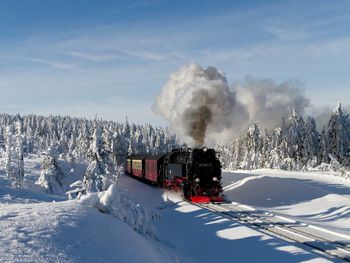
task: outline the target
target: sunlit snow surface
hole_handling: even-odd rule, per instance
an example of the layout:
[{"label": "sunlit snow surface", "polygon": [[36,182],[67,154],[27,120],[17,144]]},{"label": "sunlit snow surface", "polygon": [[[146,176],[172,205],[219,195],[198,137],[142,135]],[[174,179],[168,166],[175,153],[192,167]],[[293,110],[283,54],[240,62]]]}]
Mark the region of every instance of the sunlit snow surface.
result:
[{"label": "sunlit snow surface", "polygon": [[[26,171],[28,175],[26,179],[26,190],[20,190],[10,189],[2,165],[0,169],[0,262],[134,262],[174,262],[170,255],[164,250],[161,245],[137,233],[124,223],[112,216],[99,212],[95,208],[83,205],[76,201],[63,201],[66,197],[51,196],[44,193],[38,186],[32,183],[39,177],[40,159],[26,159]],[[72,178],[66,178],[68,182],[73,179],[75,175],[68,175]]]},{"label": "sunlit snow surface", "polygon": [[[156,216],[154,223],[159,237],[157,241],[137,233],[130,227],[113,216],[102,213],[94,208],[75,201],[65,201],[65,197],[51,196],[46,194],[33,182],[38,178],[40,167],[40,160],[34,157],[26,160],[26,169],[25,190],[12,190],[5,175],[3,162],[0,166],[0,262],[186,262],[330,262],[318,256],[288,243],[266,235],[236,221],[232,221],[185,202],[179,193],[168,192],[156,187],[146,185],[123,175],[119,182],[119,189],[135,201],[151,209]],[[321,174],[305,173],[291,173],[267,170],[260,170],[252,172],[232,172],[224,173],[223,180],[227,199],[245,204],[259,207],[312,222],[316,225],[330,227],[345,234],[349,234],[349,189],[347,184],[336,179],[328,179]],[[67,183],[76,180],[83,169],[83,165],[67,179]]]},{"label": "sunlit snow surface", "polygon": [[253,171],[242,171],[228,172],[224,173],[224,178],[223,182],[226,199],[272,211],[281,214],[312,224],[326,227],[335,231],[346,234],[350,238],[350,181],[339,177],[319,172],[290,172],[274,170],[262,169]]},{"label": "sunlit snow surface", "polygon": [[[164,194],[162,189],[136,183],[130,178],[123,176],[120,180],[120,185],[124,187],[132,196],[140,202],[149,204],[153,206],[158,203],[161,210],[161,218],[157,224],[157,228],[160,242],[168,247],[170,252],[174,254],[180,262],[330,262],[318,256],[305,251],[288,243],[266,235],[236,221],[232,221],[188,203],[184,201],[179,193],[166,191]],[[168,201],[162,204],[160,198],[161,196]],[[231,175],[225,173],[224,177]]]}]

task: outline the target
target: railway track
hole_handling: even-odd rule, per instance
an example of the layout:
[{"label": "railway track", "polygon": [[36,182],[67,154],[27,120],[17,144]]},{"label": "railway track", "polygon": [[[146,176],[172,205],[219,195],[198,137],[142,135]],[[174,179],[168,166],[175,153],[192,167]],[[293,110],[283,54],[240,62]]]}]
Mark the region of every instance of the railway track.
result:
[{"label": "railway track", "polygon": [[252,207],[232,202],[233,203],[212,203],[204,204],[192,203],[195,205],[220,215],[228,219],[237,220],[243,224],[247,224],[264,233],[298,245],[305,249],[328,257],[331,259],[337,258],[345,262],[350,262],[350,236],[301,222],[267,211],[256,209]]}]

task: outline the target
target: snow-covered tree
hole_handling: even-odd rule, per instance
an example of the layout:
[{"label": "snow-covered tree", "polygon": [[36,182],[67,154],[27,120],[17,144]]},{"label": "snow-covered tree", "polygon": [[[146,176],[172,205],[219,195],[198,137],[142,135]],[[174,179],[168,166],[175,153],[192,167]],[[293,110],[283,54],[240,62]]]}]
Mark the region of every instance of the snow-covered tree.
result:
[{"label": "snow-covered tree", "polygon": [[16,188],[23,187],[24,175],[24,162],[23,143],[22,126],[21,122],[16,122],[16,133],[13,125],[9,125],[7,128],[6,151],[6,173],[8,177],[11,181],[12,186]]},{"label": "snow-covered tree", "polygon": [[322,130],[320,137],[320,144],[319,148],[320,148],[318,156],[318,163],[327,163],[330,161],[329,154],[328,138],[327,137],[326,129],[325,126]]},{"label": "snow-covered tree", "polygon": [[269,167],[278,169],[281,168],[281,160],[286,157],[287,152],[286,147],[286,143],[285,138],[283,134],[283,129],[278,127],[274,129],[272,134],[271,137],[271,146],[270,157],[266,157],[268,158]]},{"label": "snow-covered tree", "polygon": [[63,191],[63,182],[65,175],[58,162],[58,146],[53,144],[44,154],[45,156],[43,160],[40,177],[35,183],[39,185],[45,189],[48,193],[53,194],[61,194]]},{"label": "snow-covered tree", "polygon": [[312,166],[316,165],[317,163],[317,156],[319,155],[320,147],[320,135],[318,131],[317,132],[316,124],[314,118],[310,117],[309,116],[305,124],[305,131],[303,141],[303,150],[302,154],[303,158],[303,162],[306,164],[307,163]]},{"label": "snow-covered tree", "polygon": [[287,142],[288,153],[288,157],[293,160],[296,166],[293,170],[295,169],[299,169],[300,165],[302,165],[303,153],[303,140],[305,136],[304,123],[303,117],[299,117],[295,110],[296,109],[293,109],[291,117],[289,118],[290,122],[286,136]]},{"label": "snow-covered tree", "polygon": [[90,146],[89,153],[90,163],[87,168],[84,175],[83,181],[84,187],[87,192],[97,192],[106,190],[111,184],[115,175],[115,166],[113,162],[110,158],[110,153],[105,149],[104,144],[102,137],[102,129],[99,123],[97,121],[95,124],[95,129],[92,142]]},{"label": "snow-covered tree", "polygon": [[11,179],[13,176],[13,168],[12,163],[13,153],[12,155],[13,149],[13,134],[14,130],[13,125],[9,125],[6,129],[6,157],[5,155],[6,162],[6,173],[9,179]]},{"label": "snow-covered tree", "polygon": [[23,148],[24,140],[22,122],[17,122],[16,125],[17,130],[16,137],[16,149],[15,151],[17,156],[16,165],[17,167],[15,175],[15,183],[16,187],[21,187],[23,186],[24,176],[24,153]]},{"label": "snow-covered tree", "polygon": [[260,130],[259,126],[255,123],[249,127],[246,137],[245,141],[246,147],[246,151],[245,156],[241,164],[242,168],[245,169],[255,169],[260,168],[261,160],[261,154],[262,140],[260,134]]},{"label": "snow-covered tree", "polygon": [[340,102],[335,110],[334,110],[328,125],[327,133],[329,149],[329,153],[337,159],[341,163],[346,165],[350,164],[349,158],[350,148],[350,125],[349,116],[344,114],[341,107]]},{"label": "snow-covered tree", "polygon": [[271,157],[272,145],[272,141],[271,137],[268,133],[266,129],[265,131],[265,135],[261,140],[262,145],[261,148],[261,163],[260,167],[266,168],[270,168],[274,167],[271,165]]}]

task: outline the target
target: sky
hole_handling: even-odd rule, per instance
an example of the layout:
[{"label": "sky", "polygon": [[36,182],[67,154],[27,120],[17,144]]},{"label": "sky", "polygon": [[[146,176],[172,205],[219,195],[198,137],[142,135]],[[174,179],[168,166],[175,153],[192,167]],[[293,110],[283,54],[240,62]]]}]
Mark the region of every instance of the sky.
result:
[{"label": "sky", "polygon": [[126,117],[133,122],[166,125],[163,119],[151,111],[155,96],[167,81],[170,74],[184,65],[194,62],[204,67],[215,66],[226,74],[229,84],[250,76],[260,79],[271,79],[277,83],[297,79],[303,83],[305,95],[310,99],[312,107],[335,107],[339,101],[347,105],[350,99],[350,1],[280,1],[179,0],[175,1],[149,0],[130,1],[88,0],[26,0],[0,0],[0,112],[28,114],[33,113],[45,115],[56,114],[92,118],[96,115],[107,120],[124,121]]}]

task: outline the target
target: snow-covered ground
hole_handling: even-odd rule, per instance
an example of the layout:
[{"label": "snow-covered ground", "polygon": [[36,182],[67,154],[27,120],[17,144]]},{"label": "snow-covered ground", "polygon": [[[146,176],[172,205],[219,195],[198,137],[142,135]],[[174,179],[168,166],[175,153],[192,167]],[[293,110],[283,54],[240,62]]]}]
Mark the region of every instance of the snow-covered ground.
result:
[{"label": "snow-covered ground", "polygon": [[277,213],[287,215],[300,221],[319,226],[347,235],[350,241],[350,180],[346,180],[340,177],[324,172],[289,172],[277,170],[260,169],[253,171],[237,171],[224,173],[223,183],[225,192],[226,199],[257,207]]},{"label": "snow-covered ground", "polygon": [[[125,176],[120,177],[120,185],[134,197],[137,201],[154,208],[160,207],[164,208],[160,211],[160,219],[156,225],[158,232],[160,243],[166,245],[171,253],[176,256],[178,262],[285,262],[329,262],[329,261],[281,240],[266,235],[237,222],[229,220],[193,205],[183,201],[180,194],[169,192],[163,193],[162,189],[158,189],[151,186],[135,183],[135,180]],[[162,193],[169,201],[162,205]]]},{"label": "snow-covered ground", "polygon": [[[27,176],[25,182],[25,189],[11,189],[2,165],[0,169],[0,262],[135,262],[172,262],[170,255],[156,241],[139,234],[127,225],[114,217],[100,212],[96,209],[76,201],[67,201],[66,197],[54,196],[46,194],[33,182],[39,177],[40,159],[31,156],[25,160]],[[67,182],[73,181],[77,175],[68,175]]]},{"label": "snow-covered ground", "polygon": [[[65,196],[52,196],[45,193],[33,182],[39,177],[40,159],[33,156],[25,160],[26,167],[25,189],[11,189],[5,174],[3,165],[0,165],[0,262],[190,262],[331,262],[320,256],[304,250],[299,246],[267,235],[238,222],[227,219],[184,201],[179,193],[167,192],[159,188],[143,184],[122,174],[119,180],[119,188],[122,194],[149,208],[155,216],[154,223],[157,232],[158,240],[154,240],[150,237],[136,232],[128,225],[110,214],[102,213],[95,208],[90,206],[89,202],[67,201]],[[321,173],[310,173],[286,172],[270,170],[224,172],[223,177],[226,199],[258,207],[334,230],[345,235],[349,235],[350,182],[343,181],[337,177],[328,177]],[[83,169],[83,164],[75,173],[68,175],[67,183],[76,180]]]}]

